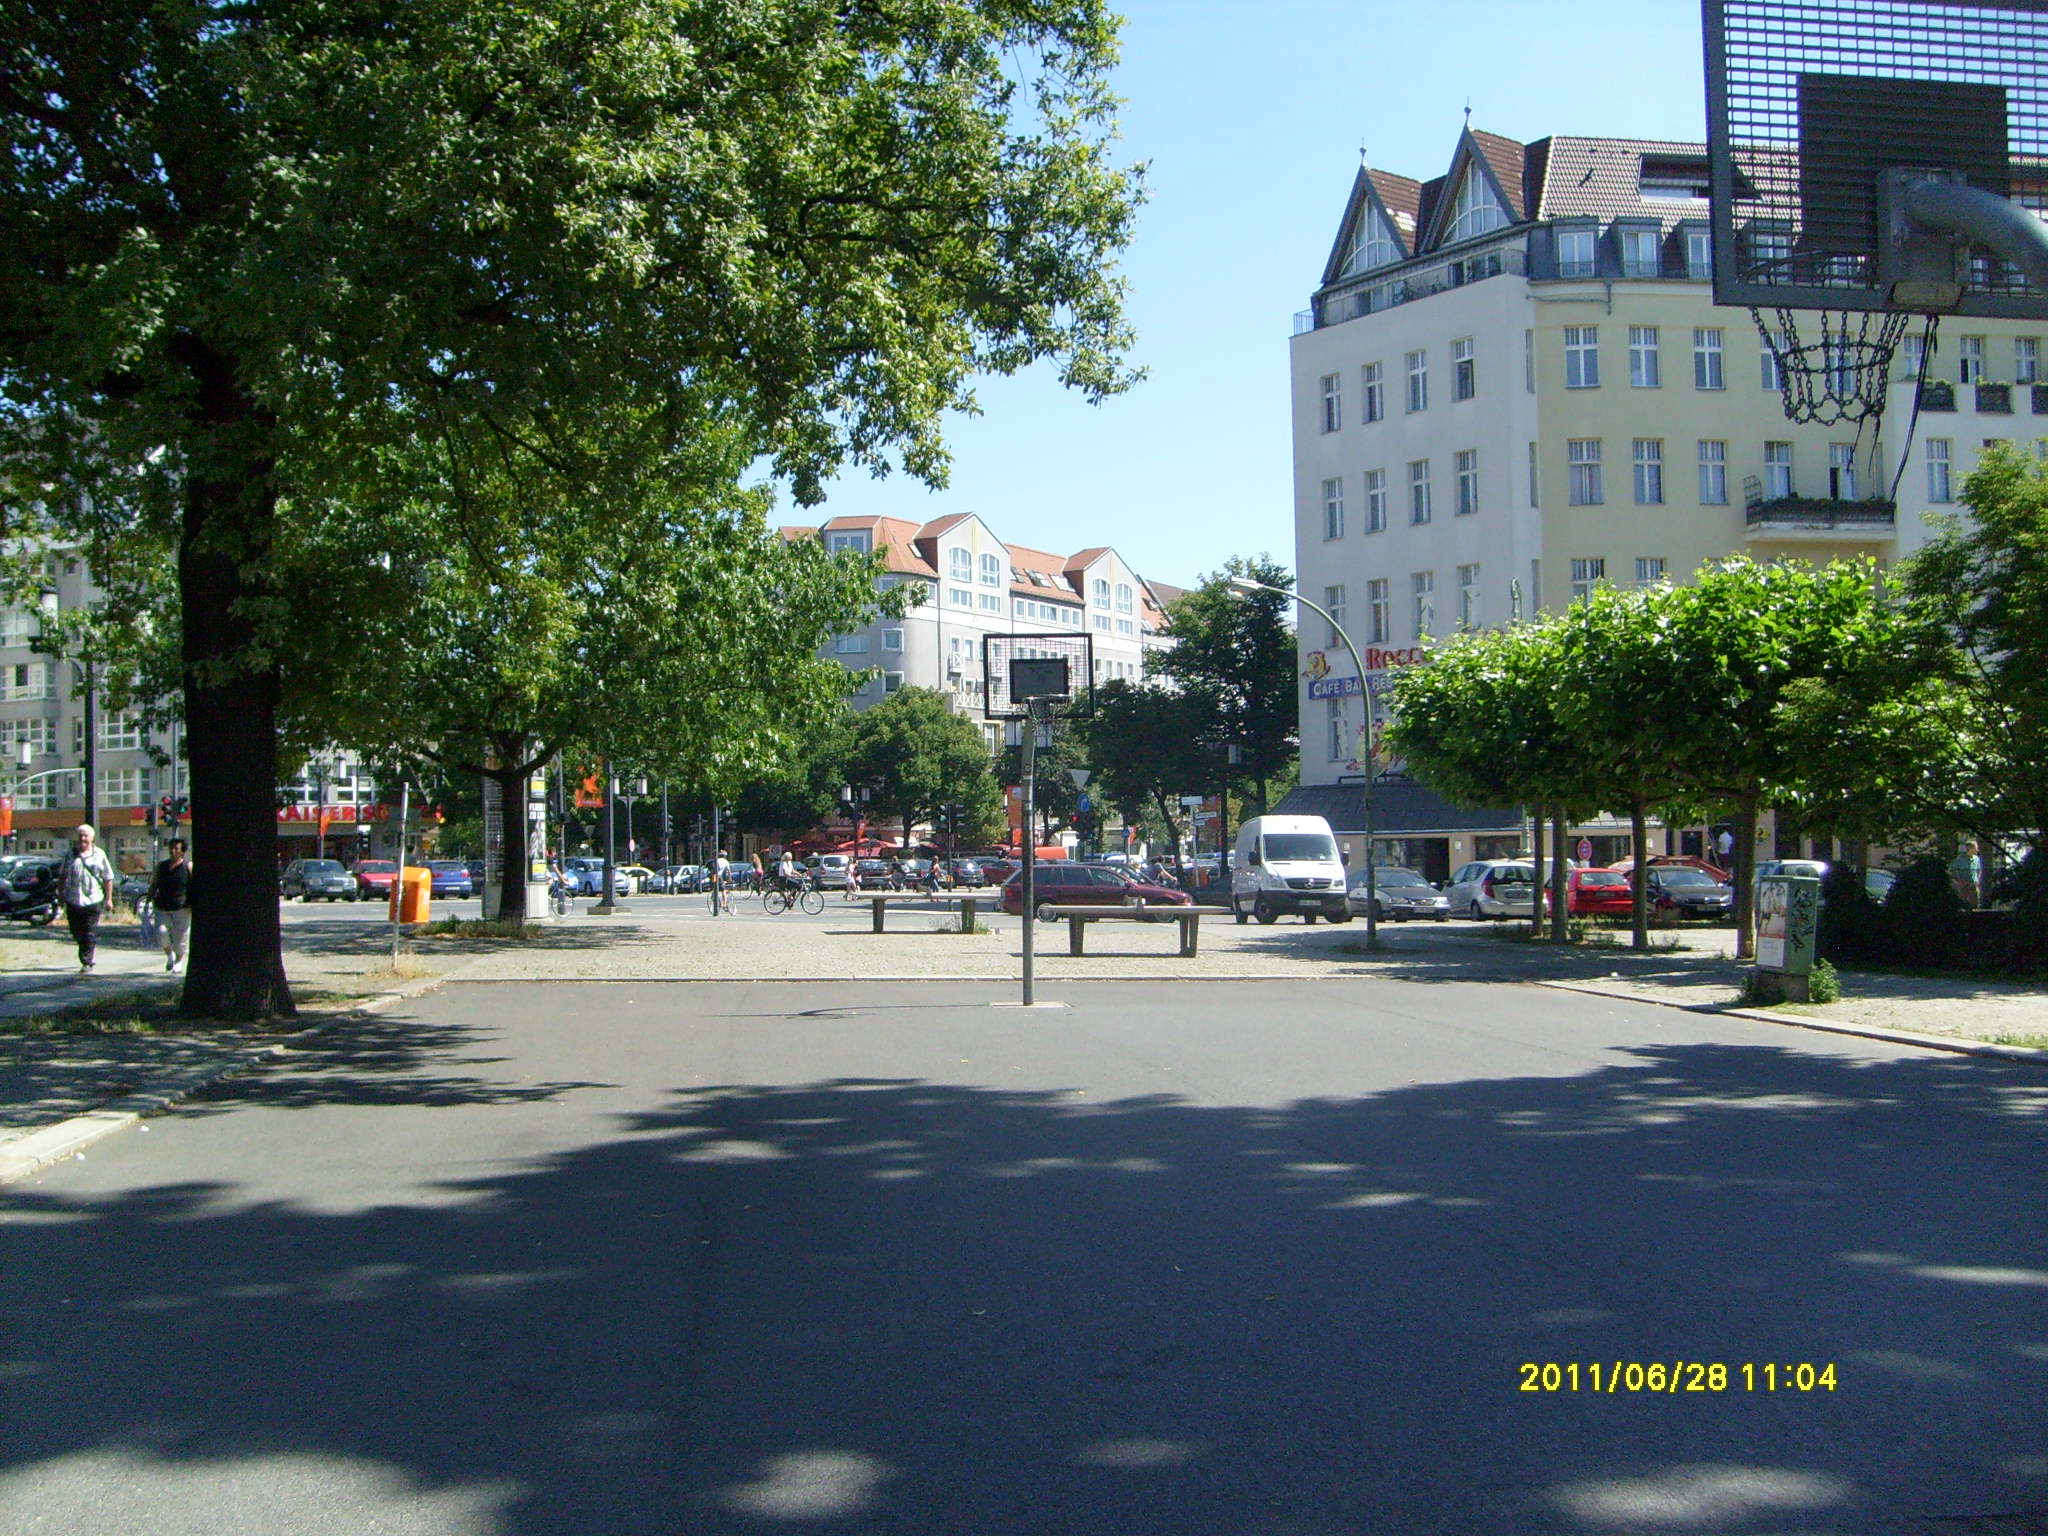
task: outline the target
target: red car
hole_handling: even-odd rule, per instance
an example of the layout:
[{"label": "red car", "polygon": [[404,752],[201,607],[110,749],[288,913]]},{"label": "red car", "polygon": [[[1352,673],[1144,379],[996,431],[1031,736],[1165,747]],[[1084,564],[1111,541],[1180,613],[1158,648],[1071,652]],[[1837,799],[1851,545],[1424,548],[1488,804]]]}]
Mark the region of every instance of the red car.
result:
[{"label": "red car", "polygon": [[1611,869],[1575,869],[1568,872],[1568,911],[1573,915],[1629,916],[1632,912],[1632,882],[1627,872]]},{"label": "red car", "polygon": [[[1034,871],[1034,901],[1039,908],[1051,905],[1188,905],[1192,899],[1186,892],[1138,881],[1111,866],[1056,861],[1036,864]],[[1002,911],[1015,915],[1022,911],[1021,870],[1006,881],[1001,892]]]},{"label": "red car", "polygon": [[358,900],[389,900],[397,870],[395,860],[360,860],[354,867],[358,888]]}]

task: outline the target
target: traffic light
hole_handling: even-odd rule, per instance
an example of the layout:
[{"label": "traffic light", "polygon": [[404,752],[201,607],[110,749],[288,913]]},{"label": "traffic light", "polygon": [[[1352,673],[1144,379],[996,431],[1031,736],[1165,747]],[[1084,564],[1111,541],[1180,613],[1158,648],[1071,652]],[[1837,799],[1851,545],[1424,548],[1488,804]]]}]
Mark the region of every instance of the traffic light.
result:
[{"label": "traffic light", "polygon": [[172,795],[166,794],[161,797],[159,806],[154,814],[154,824],[160,824],[167,827],[173,824],[175,820]]},{"label": "traffic light", "polygon": [[154,804],[150,804],[145,809],[146,826],[149,831],[154,832],[158,825],[158,807]]},{"label": "traffic light", "polygon": [[172,806],[171,819],[173,826],[187,818],[189,813],[189,798],[181,795],[176,798]]}]

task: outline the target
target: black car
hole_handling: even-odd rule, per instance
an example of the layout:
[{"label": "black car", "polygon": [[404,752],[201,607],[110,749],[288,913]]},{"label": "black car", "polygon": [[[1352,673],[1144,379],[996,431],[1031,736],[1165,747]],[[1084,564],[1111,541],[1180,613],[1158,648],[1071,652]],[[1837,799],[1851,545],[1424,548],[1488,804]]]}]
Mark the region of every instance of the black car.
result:
[{"label": "black car", "polygon": [[285,900],[295,897],[308,902],[315,900],[355,900],[358,894],[358,880],[338,859],[294,859],[286,868],[280,880],[280,894]]},{"label": "black car", "polygon": [[979,861],[971,858],[958,858],[949,862],[953,880],[957,886],[976,888],[985,886],[988,882]]},{"label": "black car", "polygon": [[1734,892],[1732,886],[1719,881],[1704,870],[1685,865],[1655,865],[1648,868],[1649,899],[1654,909],[1670,917],[1725,921],[1733,914]]}]

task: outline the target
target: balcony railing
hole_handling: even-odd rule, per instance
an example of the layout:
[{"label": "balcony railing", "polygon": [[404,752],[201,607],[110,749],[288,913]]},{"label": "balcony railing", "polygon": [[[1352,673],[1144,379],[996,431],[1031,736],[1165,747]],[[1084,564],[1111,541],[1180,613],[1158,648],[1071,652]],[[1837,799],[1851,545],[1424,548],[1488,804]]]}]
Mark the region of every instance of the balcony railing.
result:
[{"label": "balcony railing", "polygon": [[1767,500],[1751,498],[1746,507],[1746,524],[1752,529],[1838,530],[1873,533],[1896,528],[1896,504],[1884,497],[1849,500],[1795,496],[1784,496]]},{"label": "balcony railing", "polygon": [[2030,385],[2031,405],[2032,412],[2037,415],[2048,415],[2048,384],[2035,383]]},{"label": "balcony railing", "polygon": [[1975,386],[1976,408],[1980,413],[2010,414],[2012,410],[2011,388],[2009,384],[1980,383]]},{"label": "balcony railing", "polygon": [[1919,384],[1919,408],[1924,411],[1943,412],[1952,412],[1956,410],[1955,385],[1946,382],[1929,381]]},{"label": "balcony railing", "polygon": [[1523,245],[1509,245],[1366,282],[1321,296],[1312,310],[1295,313],[1292,333],[1298,335],[1501,275],[1527,275],[1529,261]]}]

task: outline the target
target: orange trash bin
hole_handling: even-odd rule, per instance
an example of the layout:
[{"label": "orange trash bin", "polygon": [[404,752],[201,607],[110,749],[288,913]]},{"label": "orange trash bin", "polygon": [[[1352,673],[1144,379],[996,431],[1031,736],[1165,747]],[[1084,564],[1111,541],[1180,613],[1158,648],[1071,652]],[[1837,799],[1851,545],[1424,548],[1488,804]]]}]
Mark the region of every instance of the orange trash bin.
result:
[{"label": "orange trash bin", "polygon": [[397,921],[404,924],[423,923],[429,920],[431,893],[431,871],[425,868],[404,867],[393,884],[389,913]]}]

